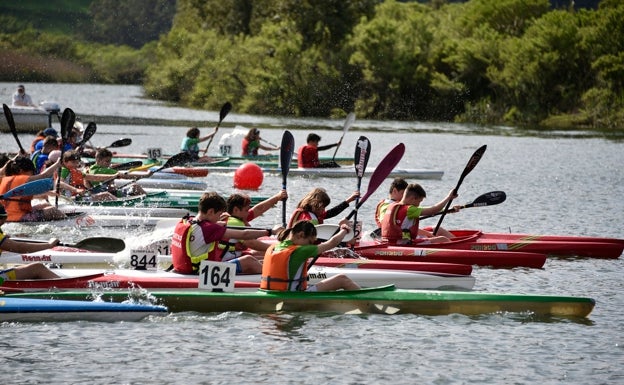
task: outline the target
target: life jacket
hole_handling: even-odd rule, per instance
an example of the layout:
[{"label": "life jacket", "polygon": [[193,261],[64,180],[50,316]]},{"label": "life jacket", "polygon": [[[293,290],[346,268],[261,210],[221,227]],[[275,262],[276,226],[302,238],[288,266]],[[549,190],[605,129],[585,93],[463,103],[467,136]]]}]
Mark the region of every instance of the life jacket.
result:
[{"label": "life jacket", "polygon": [[257,156],[258,154],[259,145],[259,141],[249,141],[247,138],[243,138],[242,143],[242,156]]},{"label": "life jacket", "polygon": [[304,145],[299,148],[297,153],[298,155],[298,168],[315,168],[319,166],[320,162],[318,156],[318,149],[312,146]]},{"label": "life jacket", "polygon": [[[32,211],[32,206],[31,204],[32,196],[23,196],[19,197],[11,198],[11,200],[5,200],[2,202],[7,213],[7,221],[12,222],[16,222],[20,221],[22,217]],[[0,194],[3,194],[14,188],[24,184],[28,181],[30,175],[15,175],[13,176],[5,176],[0,179]]]},{"label": "life jacket", "polygon": [[[62,180],[66,183],[74,187],[81,189],[86,189],[84,182],[84,177],[81,171],[75,168],[70,169],[63,167],[61,172]],[[75,195],[68,191],[63,192],[67,195]]]},{"label": "life jacket", "polygon": [[278,244],[273,244],[268,248],[264,259],[260,287],[261,289],[283,291],[306,291],[308,277],[307,275],[308,265],[307,259],[299,268],[292,280],[289,276],[290,266],[290,257],[297,248],[297,245],[291,245],[279,251],[273,251]]},{"label": "life jacket", "polygon": [[[213,242],[206,244],[204,240],[200,222],[193,220],[193,217],[187,216],[180,220],[176,225],[172,239],[171,247],[172,263],[176,272],[184,274],[197,274],[202,260],[221,261],[221,257],[219,249],[215,247],[217,242]],[[205,246],[205,252],[198,255],[192,255],[193,245],[200,245]]]},{"label": "life jacket", "polygon": [[409,242],[413,239],[417,238],[418,234],[419,218],[411,219],[407,219],[407,212],[410,205],[395,202],[388,205],[388,206],[381,222],[381,233],[383,238],[388,240],[389,243],[402,243]]},{"label": "life jacket", "polygon": [[289,222],[288,227],[292,227],[298,222],[304,220],[310,221],[312,224],[316,225],[323,224],[324,216],[318,217],[313,213],[302,208],[296,208],[291,217],[290,224]]},{"label": "life jacket", "polygon": [[382,227],[381,226],[381,222],[386,211],[389,205],[394,202],[392,199],[386,198],[378,203],[376,207],[375,214],[375,221],[377,225],[378,228]]},{"label": "life jacket", "polygon": [[[221,258],[227,260],[240,257],[247,248],[242,242],[236,239],[223,239],[219,242],[218,247],[221,251]],[[220,218],[221,221],[225,221],[228,226],[233,226],[246,227],[250,226],[250,224],[239,219],[240,218],[233,217],[228,213],[223,213]],[[225,258],[227,254],[229,258]]]}]

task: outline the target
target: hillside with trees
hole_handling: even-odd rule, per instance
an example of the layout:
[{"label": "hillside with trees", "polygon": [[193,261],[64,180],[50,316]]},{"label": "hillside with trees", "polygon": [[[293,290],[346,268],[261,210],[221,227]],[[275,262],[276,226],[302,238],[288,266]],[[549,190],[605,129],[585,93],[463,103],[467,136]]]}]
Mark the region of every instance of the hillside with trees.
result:
[{"label": "hillside with trees", "polygon": [[[298,116],[339,116],[354,110],[360,118],[471,122],[483,124],[624,130],[624,3],[618,0],[603,0],[586,8],[555,7],[547,0],[394,1],[364,0],[234,0],[227,2],[212,0],[180,0],[173,2],[150,0],[122,3],[107,0],[93,0],[86,9],[88,28],[80,27],[80,38],[39,32],[33,28],[4,34],[0,48],[0,56],[11,57],[34,50],[50,64],[55,60],[65,60],[72,73],[86,72],[79,81],[143,84],[148,96],[192,107],[214,109],[229,99],[240,113]],[[22,35],[33,41],[27,50],[18,44]],[[142,27],[143,40],[126,31]],[[171,5],[176,4],[172,24],[154,21],[173,17]]]}]

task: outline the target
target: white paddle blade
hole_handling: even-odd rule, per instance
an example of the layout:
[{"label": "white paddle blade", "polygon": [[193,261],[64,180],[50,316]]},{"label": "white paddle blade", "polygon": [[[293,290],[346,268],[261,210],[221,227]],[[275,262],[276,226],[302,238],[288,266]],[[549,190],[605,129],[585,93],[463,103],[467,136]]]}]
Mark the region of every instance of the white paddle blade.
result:
[{"label": "white paddle blade", "polygon": [[[336,234],[339,230],[340,226],[335,224],[321,224],[315,226],[317,231],[317,239],[328,240]],[[345,236],[342,241],[347,242],[354,238],[354,233],[352,228]]]}]

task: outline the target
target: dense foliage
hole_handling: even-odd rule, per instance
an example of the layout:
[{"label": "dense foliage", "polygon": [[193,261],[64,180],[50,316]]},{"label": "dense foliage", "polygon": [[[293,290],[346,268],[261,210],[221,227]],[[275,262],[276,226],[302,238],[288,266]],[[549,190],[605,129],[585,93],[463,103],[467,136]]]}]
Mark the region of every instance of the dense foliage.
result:
[{"label": "dense foliage", "polygon": [[[172,28],[167,23],[173,0],[137,0],[125,3],[108,0],[92,0],[86,10],[91,26],[81,25],[83,41],[68,35],[49,34],[21,26],[19,20],[5,19],[0,28],[0,57],[7,63],[15,62],[8,73],[19,73],[18,80],[34,75],[18,71],[37,71],[40,80],[128,83],[142,82],[149,96],[199,108],[217,109],[228,99],[240,113],[305,116],[339,116],[353,110],[362,118],[461,121],[488,124],[539,125],[567,127],[581,126],[603,129],[624,129],[624,1],[602,0],[597,9],[552,8],[550,0],[397,1],[365,0],[177,0]],[[6,64],[0,66],[0,77],[7,78]]]}]

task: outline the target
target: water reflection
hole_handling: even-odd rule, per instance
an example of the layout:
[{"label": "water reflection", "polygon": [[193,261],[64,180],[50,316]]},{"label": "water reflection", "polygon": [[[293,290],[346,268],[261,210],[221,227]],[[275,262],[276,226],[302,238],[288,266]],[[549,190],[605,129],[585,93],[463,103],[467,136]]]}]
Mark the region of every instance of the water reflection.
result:
[{"label": "water reflection", "polygon": [[279,313],[281,314],[266,314],[261,316],[262,322],[259,328],[263,334],[285,339],[294,339],[303,342],[313,342],[314,340],[308,337],[310,336],[302,330],[306,322],[306,317],[302,314]]}]

